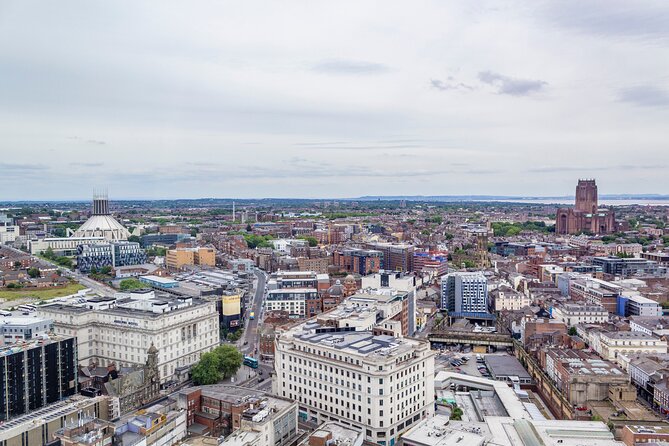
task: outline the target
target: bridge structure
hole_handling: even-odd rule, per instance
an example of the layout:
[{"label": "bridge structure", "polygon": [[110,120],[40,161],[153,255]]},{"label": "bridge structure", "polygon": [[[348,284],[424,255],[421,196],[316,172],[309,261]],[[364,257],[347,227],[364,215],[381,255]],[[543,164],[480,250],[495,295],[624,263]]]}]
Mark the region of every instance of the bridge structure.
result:
[{"label": "bridge structure", "polygon": [[513,339],[510,335],[496,333],[474,332],[450,330],[432,330],[427,337],[431,344],[437,343],[450,344],[465,344],[485,346],[493,346],[497,348],[506,348],[514,346]]}]

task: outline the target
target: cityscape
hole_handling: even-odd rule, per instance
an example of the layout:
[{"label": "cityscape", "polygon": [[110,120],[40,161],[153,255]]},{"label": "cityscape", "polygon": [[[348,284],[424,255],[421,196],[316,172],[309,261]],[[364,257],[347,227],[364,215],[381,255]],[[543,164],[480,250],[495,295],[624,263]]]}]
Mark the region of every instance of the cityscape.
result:
[{"label": "cityscape", "polygon": [[669,5],[653,1],[425,2],[188,2],[38,2],[9,0],[0,11],[0,446],[664,446],[669,444],[669,188],[666,137],[669,114]]}]

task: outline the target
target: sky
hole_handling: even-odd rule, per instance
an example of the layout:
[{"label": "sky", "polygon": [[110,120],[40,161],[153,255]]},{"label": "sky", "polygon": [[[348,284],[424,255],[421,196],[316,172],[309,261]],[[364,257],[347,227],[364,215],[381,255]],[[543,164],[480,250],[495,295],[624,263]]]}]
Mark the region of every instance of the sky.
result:
[{"label": "sky", "polygon": [[666,0],[446,1],[180,1],[6,0],[0,3],[0,200],[50,200],[89,199],[94,189],[107,188],[111,199],[230,197],[346,198],[367,195],[476,195],[559,196],[573,194],[578,178],[596,178],[600,193],[669,193],[669,4]]}]

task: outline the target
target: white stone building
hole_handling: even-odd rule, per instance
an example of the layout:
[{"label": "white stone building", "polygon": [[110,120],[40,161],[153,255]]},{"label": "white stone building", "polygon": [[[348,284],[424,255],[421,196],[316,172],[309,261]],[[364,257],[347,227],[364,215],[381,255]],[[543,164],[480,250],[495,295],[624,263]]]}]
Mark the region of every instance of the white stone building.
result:
[{"label": "white stone building", "polygon": [[162,382],[185,379],[191,365],[198,361],[202,353],[207,352],[219,345],[220,341],[218,318],[215,303],[193,298],[157,297],[153,290],[136,290],[129,294],[119,293],[113,298],[91,298],[72,303],[60,303],[38,306],[38,316],[53,320],[55,333],[76,336],[78,344],[78,357],[80,365],[87,365],[93,362],[100,366],[105,366],[113,362],[118,366],[143,366],[147,358],[146,353],[152,343],[159,351],[158,366]]},{"label": "white stone building", "polygon": [[609,312],[601,306],[597,305],[593,305],[567,304],[554,307],[552,310],[552,314],[553,318],[562,322],[568,327],[569,327],[579,324],[602,324],[608,321],[609,317]]},{"label": "white stone building", "polygon": [[294,399],[298,402],[301,417],[317,422],[340,421],[356,429],[364,429],[366,441],[382,444],[393,444],[401,432],[434,412],[434,353],[430,348],[429,341],[394,337],[385,335],[375,336],[370,331],[335,331],[312,320],[293,327],[280,335],[276,342],[275,365],[276,374],[273,383],[274,393],[282,397]]}]

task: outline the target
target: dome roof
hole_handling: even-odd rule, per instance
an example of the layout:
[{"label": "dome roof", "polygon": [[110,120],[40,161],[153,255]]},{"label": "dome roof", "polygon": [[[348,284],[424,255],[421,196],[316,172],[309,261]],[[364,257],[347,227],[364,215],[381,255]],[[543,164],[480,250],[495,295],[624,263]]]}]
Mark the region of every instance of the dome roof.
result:
[{"label": "dome roof", "polygon": [[92,215],[74,234],[75,237],[103,237],[111,241],[114,240],[126,240],[130,235],[129,231],[111,216],[109,215]]},{"label": "dome roof", "polygon": [[327,289],[326,293],[330,296],[343,296],[345,291],[344,287],[341,283],[340,280],[337,280],[334,285]]},{"label": "dome roof", "polygon": [[355,282],[356,281],[354,276],[350,274],[345,277],[344,282],[345,283]]}]

